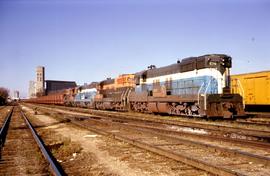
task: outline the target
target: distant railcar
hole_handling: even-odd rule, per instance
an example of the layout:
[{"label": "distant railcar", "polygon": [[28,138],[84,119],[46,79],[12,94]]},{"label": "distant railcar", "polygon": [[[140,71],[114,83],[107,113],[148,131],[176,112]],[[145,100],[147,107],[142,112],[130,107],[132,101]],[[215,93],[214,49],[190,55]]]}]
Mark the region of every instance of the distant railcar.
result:
[{"label": "distant railcar", "polygon": [[97,89],[95,88],[91,88],[89,89],[85,89],[79,90],[77,94],[75,95],[74,100],[74,105],[80,107],[94,108],[95,104],[94,106],[94,97],[95,97],[97,93]]},{"label": "distant railcar", "polygon": [[232,93],[236,93],[241,94],[244,100],[244,103],[246,110],[255,111],[270,111],[270,71],[263,71],[261,72],[248,73],[242,74],[232,75],[231,78],[231,87]]},{"label": "distant railcar", "polygon": [[59,93],[48,94],[50,95],[43,96],[36,98],[30,99],[26,102],[36,103],[47,104],[49,104],[64,105],[65,103],[65,96],[64,92],[57,92]]},{"label": "distant railcar", "polygon": [[79,90],[78,91],[78,87],[74,87],[76,88],[71,88],[64,90],[64,105],[67,106],[75,106],[74,101],[75,97]]},{"label": "distant railcar", "polygon": [[128,109],[128,98],[131,91],[135,86],[134,79],[134,74],[123,74],[114,79],[108,79],[100,82],[98,88],[98,92],[95,98],[95,108],[98,109],[114,110],[123,111],[127,111]]}]

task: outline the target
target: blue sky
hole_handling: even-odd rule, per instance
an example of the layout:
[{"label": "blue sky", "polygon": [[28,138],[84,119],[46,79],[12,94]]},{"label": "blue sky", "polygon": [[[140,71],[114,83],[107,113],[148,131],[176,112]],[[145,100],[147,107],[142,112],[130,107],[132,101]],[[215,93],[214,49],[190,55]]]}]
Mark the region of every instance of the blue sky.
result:
[{"label": "blue sky", "polygon": [[44,0],[0,0],[0,85],[8,88],[12,91],[17,88],[23,96],[27,95],[29,80],[35,80],[35,66],[42,65],[46,67],[46,79],[65,80],[74,80],[80,84],[101,80],[107,77],[114,77],[123,73],[132,73],[143,70],[149,65],[163,66],[175,63],[177,59],[192,56],[197,56],[212,53],[223,53],[233,56],[233,64],[232,73],[241,73],[265,70],[270,70],[270,1],[264,0],[199,0],[195,1],[165,0]]}]

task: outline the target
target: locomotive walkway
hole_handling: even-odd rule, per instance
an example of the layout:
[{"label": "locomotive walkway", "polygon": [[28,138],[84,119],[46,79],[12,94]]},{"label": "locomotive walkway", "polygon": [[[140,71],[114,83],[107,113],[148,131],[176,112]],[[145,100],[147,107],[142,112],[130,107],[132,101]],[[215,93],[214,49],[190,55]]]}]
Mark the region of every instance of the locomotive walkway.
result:
[{"label": "locomotive walkway", "polygon": [[0,175],[14,175],[29,174],[48,175],[50,172],[55,175],[65,175],[60,165],[56,162],[52,156],[48,151],[32,126],[28,119],[19,108],[15,106],[6,117],[1,129],[0,135],[1,141],[1,149],[0,158],[1,156],[0,165]]}]

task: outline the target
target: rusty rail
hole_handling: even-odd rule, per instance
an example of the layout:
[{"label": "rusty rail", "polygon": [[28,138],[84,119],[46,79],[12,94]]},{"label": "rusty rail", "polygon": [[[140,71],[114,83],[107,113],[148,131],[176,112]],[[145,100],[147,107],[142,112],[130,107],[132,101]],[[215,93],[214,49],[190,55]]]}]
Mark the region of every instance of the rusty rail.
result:
[{"label": "rusty rail", "polygon": [[49,151],[50,150],[47,150],[44,144],[44,143],[37,133],[28,119],[23,112],[24,111],[21,111],[21,115],[22,115],[27,125],[31,131],[32,134],[42,153],[45,158],[50,165],[51,169],[52,169],[54,174],[58,176],[66,175],[64,171],[60,165]]},{"label": "rusty rail", "polygon": [[12,108],[7,115],[3,124],[0,131],[0,159],[1,157],[1,152],[3,145],[4,147],[6,137],[10,122],[13,111],[13,106]]}]

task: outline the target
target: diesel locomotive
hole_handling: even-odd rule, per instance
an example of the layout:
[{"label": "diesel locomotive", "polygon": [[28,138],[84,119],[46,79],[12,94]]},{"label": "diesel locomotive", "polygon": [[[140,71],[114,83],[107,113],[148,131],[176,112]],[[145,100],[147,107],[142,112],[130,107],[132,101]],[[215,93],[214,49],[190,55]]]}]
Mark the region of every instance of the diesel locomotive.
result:
[{"label": "diesel locomotive", "polygon": [[[53,104],[60,104],[85,107],[97,109],[124,111],[132,111],[146,113],[155,113],[190,116],[201,117],[214,117],[231,118],[235,116],[243,116],[245,113],[243,107],[243,98],[238,94],[234,94],[230,93],[230,69],[232,65],[232,57],[222,54],[212,54],[195,57],[191,57],[179,60],[174,64],[168,66],[157,68],[153,65],[149,66],[147,69],[134,74],[125,74],[113,79],[107,79],[100,82],[93,87],[89,88],[78,88],[63,91],[62,96],[58,95],[63,102],[58,101]],[[39,100],[49,100],[41,96],[40,98],[28,100],[31,102],[48,103],[54,103],[51,101],[43,101]]]},{"label": "diesel locomotive", "polygon": [[130,95],[129,100],[130,108],[134,111],[143,112],[164,113],[176,115],[196,116],[219,117],[230,118],[234,116],[244,116],[243,103],[242,97],[238,94],[230,94],[230,69],[232,65],[232,60],[230,56],[218,54],[213,54],[196,57],[190,57],[171,65],[159,68],[150,65],[149,69],[136,73],[135,80],[136,86],[134,91]]}]

